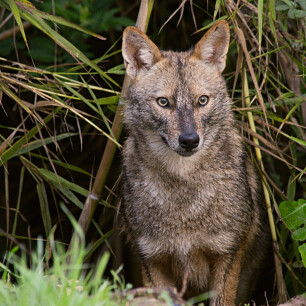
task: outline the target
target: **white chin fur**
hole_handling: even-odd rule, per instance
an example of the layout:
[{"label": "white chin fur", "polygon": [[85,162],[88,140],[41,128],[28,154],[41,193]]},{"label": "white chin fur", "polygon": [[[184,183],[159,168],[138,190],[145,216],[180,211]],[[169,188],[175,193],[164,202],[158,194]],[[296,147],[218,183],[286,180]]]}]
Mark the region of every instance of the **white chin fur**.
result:
[{"label": "white chin fur", "polygon": [[[160,161],[162,169],[166,170],[170,173],[182,176],[186,175],[191,172],[194,168],[193,164],[198,162],[198,160],[200,157],[201,150],[200,149],[190,152],[186,151],[181,153],[181,154],[174,150],[167,144],[163,140],[161,136],[153,133],[147,132],[146,139],[153,156]],[[201,139],[198,148],[201,148],[202,143]]]}]

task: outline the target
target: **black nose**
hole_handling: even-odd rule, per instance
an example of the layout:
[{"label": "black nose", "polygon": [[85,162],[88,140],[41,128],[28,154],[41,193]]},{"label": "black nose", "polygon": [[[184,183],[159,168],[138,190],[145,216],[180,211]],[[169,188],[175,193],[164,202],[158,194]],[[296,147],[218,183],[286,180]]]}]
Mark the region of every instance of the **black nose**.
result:
[{"label": "black nose", "polygon": [[189,151],[197,147],[200,139],[198,134],[194,132],[190,133],[181,134],[179,137],[179,142],[180,146],[188,151]]}]

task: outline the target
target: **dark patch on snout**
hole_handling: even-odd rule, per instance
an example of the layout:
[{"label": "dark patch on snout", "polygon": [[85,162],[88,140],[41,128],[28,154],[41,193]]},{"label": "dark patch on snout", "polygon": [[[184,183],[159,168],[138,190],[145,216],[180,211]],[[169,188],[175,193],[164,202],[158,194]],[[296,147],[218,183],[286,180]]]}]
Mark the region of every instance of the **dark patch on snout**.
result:
[{"label": "dark patch on snout", "polygon": [[200,138],[196,130],[196,128],[194,118],[194,112],[192,108],[184,107],[186,108],[181,109],[178,111],[180,123],[181,133],[178,140],[180,146],[183,151],[188,152],[189,152],[198,147],[200,140]]}]

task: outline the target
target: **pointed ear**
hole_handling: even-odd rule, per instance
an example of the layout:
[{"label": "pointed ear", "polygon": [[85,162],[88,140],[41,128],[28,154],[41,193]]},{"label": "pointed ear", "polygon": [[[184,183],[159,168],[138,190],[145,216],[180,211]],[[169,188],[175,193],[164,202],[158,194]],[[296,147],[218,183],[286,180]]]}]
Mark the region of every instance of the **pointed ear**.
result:
[{"label": "pointed ear", "polygon": [[161,59],[161,54],[158,48],[145,34],[140,31],[135,27],[128,27],[123,31],[123,36],[122,53],[125,63],[126,71],[129,76],[134,80],[141,69],[150,69],[155,63]]},{"label": "pointed ear", "polygon": [[193,52],[193,56],[194,56],[202,60],[206,63],[212,65],[216,65],[220,73],[224,70],[226,62],[226,57],[228,50],[230,35],[229,27],[227,22],[223,20],[217,23],[205,34],[201,40],[197,43]]}]

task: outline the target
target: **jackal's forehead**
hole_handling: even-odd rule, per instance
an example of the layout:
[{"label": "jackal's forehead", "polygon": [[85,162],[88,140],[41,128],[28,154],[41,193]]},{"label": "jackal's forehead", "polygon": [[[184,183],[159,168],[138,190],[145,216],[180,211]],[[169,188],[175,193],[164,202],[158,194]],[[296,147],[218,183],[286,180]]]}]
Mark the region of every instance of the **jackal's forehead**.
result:
[{"label": "jackal's forehead", "polygon": [[182,103],[199,96],[212,94],[220,81],[220,76],[218,72],[214,71],[212,67],[205,66],[201,61],[192,57],[190,52],[173,52],[162,52],[163,59],[156,64],[143,78],[144,86],[148,85],[150,89],[154,83],[154,90],[150,92],[156,96],[171,97],[178,103]]}]

